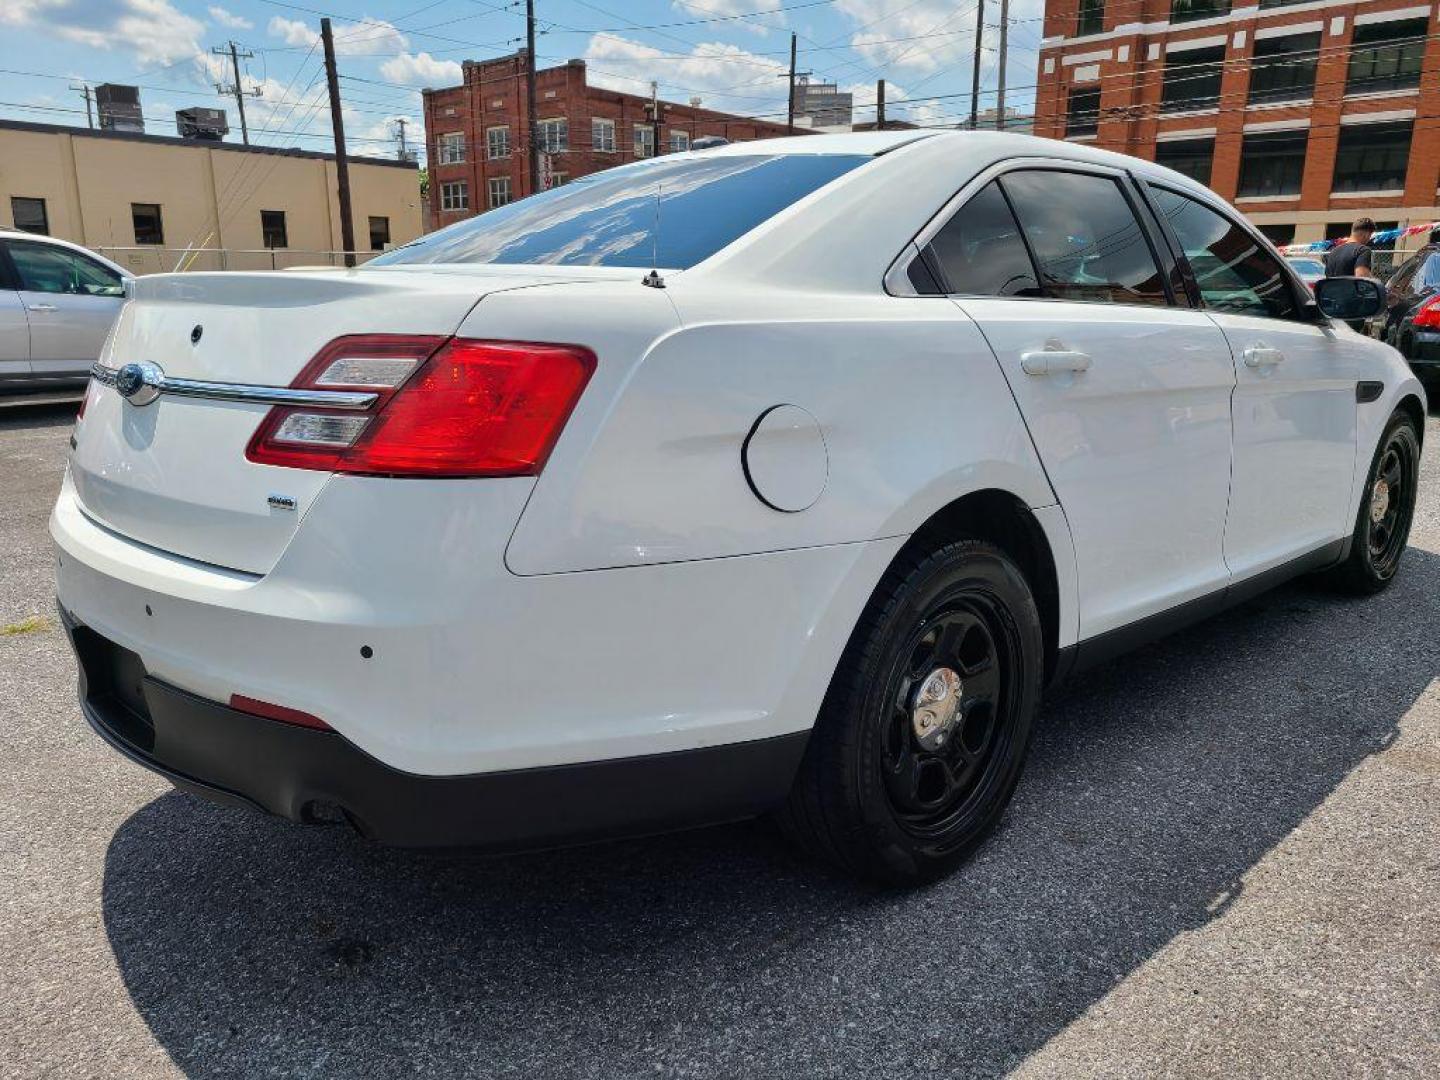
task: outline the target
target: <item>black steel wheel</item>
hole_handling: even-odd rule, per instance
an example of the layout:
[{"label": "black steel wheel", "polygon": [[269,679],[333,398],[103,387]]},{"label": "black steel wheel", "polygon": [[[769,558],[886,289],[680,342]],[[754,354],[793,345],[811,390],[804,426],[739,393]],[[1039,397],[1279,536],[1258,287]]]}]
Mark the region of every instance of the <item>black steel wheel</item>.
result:
[{"label": "black steel wheel", "polygon": [[1419,474],[1420,442],[1414,419],[1398,410],[1391,418],[1380,440],[1368,474],[1351,540],[1351,549],[1345,561],[1333,571],[1332,580],[1344,590],[1363,594],[1377,592],[1386,587],[1396,574],[1407,543],[1414,510]]},{"label": "black steel wheel", "polygon": [[882,581],[852,636],[814,729],[795,788],[780,817],[787,832],[804,846],[849,870],[884,882],[907,884],[934,879],[962,861],[996,826],[1018,783],[1039,698],[1043,661],[1043,634],[1030,587],[1014,561],[1000,549],[980,541],[957,541],[929,552],[902,555]]}]

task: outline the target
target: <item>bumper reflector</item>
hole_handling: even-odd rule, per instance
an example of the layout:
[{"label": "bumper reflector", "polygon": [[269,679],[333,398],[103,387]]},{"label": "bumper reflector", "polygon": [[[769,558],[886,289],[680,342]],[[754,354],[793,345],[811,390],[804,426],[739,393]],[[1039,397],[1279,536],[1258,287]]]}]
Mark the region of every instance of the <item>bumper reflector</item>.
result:
[{"label": "bumper reflector", "polygon": [[303,727],[326,731],[333,731],[329,724],[317,717],[299,710],[273,704],[238,694],[232,694],[229,703],[231,708],[259,717]]}]

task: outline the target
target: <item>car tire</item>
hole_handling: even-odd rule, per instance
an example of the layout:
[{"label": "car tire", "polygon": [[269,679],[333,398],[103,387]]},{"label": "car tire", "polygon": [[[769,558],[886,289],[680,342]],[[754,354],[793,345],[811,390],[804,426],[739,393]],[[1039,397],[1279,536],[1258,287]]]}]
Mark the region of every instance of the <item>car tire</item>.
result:
[{"label": "car tire", "polygon": [[1407,413],[1397,410],[1387,424],[1369,469],[1347,557],[1329,573],[1329,582],[1340,591],[1356,595],[1369,595],[1385,589],[1395,576],[1408,539],[1418,486],[1420,442],[1415,422]]},{"label": "car tire", "polygon": [[915,885],[940,877],[961,863],[997,825],[1019,782],[1041,693],[1044,659],[1043,627],[1030,587],[1016,563],[1001,549],[980,540],[962,540],[902,555],[882,579],[852,635],[820,711],[791,795],[778,815],[783,829],[798,844],[849,872],[889,885]]}]

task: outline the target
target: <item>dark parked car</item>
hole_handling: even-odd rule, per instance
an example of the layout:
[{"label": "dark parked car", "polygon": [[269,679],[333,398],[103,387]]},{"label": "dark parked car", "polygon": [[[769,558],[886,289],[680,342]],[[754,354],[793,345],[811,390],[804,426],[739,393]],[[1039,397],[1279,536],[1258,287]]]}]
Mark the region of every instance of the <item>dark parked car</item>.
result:
[{"label": "dark parked car", "polygon": [[1402,263],[1387,280],[1387,313],[1376,320],[1376,335],[1402,352],[1419,378],[1428,383],[1440,380],[1440,244],[1428,244]]}]

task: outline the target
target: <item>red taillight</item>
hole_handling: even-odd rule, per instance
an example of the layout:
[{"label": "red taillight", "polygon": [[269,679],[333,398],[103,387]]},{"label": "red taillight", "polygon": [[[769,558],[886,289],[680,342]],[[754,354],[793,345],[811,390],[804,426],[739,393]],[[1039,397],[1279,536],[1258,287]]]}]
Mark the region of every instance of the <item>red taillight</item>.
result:
[{"label": "red taillight", "polygon": [[309,407],[277,407],[268,414],[248,446],[246,458],[257,463],[369,475],[447,477],[538,475],[595,366],[595,356],[587,349],[567,345],[387,336],[342,337],[322,351],[291,385],[306,389],[369,390],[379,394],[376,403],[366,412],[346,412]]},{"label": "red taillight", "polygon": [[1417,328],[1433,329],[1440,328],[1440,293],[1422,302],[1416,312],[1412,324]]},{"label": "red taillight", "polygon": [[316,716],[294,709],[266,702],[238,694],[232,694],[229,703],[231,708],[251,715],[318,730],[333,731],[330,725]]}]

